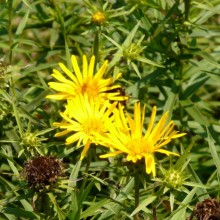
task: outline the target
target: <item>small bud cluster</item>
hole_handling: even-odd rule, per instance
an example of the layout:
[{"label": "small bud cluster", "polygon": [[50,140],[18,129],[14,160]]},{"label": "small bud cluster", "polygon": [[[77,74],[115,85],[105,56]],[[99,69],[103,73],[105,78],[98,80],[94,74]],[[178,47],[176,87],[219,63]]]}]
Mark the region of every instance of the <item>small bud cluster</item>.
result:
[{"label": "small bud cluster", "polygon": [[40,145],[40,142],[41,144],[40,138],[39,138],[33,133],[28,132],[26,133],[22,136],[22,139],[21,143],[22,145],[35,147]]},{"label": "small bud cluster", "polygon": [[130,60],[133,60],[137,58],[143,50],[143,48],[139,46],[139,45],[135,43],[131,43],[129,46],[123,49],[123,56]]},{"label": "small bud cluster", "polygon": [[167,186],[168,187],[174,189],[182,188],[181,187],[185,178],[184,177],[182,173],[177,170],[171,169],[167,171],[166,170],[164,177],[165,175],[164,181]]}]

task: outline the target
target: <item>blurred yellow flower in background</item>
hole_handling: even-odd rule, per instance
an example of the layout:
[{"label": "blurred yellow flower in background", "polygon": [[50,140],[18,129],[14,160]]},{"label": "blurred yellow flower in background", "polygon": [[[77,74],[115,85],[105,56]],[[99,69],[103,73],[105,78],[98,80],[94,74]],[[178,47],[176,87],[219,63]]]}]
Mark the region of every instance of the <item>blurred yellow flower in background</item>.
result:
[{"label": "blurred yellow flower in background", "polygon": [[59,63],[59,65],[64,74],[54,68],[52,75],[55,79],[60,82],[49,82],[48,85],[54,90],[58,91],[58,93],[46,96],[48,98],[58,100],[71,99],[78,95],[82,94],[82,95],[86,94],[90,99],[95,99],[100,96],[105,100],[117,100],[122,101],[128,98],[124,96],[121,96],[117,89],[122,87],[119,85],[113,85],[114,81],[122,75],[118,73],[115,79],[112,77],[104,79],[103,76],[105,72],[108,65],[108,61],[106,60],[97,72],[94,75],[95,61],[95,57],[94,55],[88,64],[87,56],[83,55],[82,71],[81,71],[77,61],[76,56],[72,55],[71,60],[74,73],[71,72],[63,63]]},{"label": "blurred yellow flower in background", "polygon": [[105,23],[106,19],[106,14],[105,16],[104,12],[98,11],[99,12],[95,12],[92,16],[92,19],[91,19],[93,23],[97,25],[101,25]]},{"label": "blurred yellow flower in background", "polygon": [[68,145],[74,142],[78,141],[77,146],[81,146],[79,145],[83,142],[84,148],[81,154],[81,159],[83,159],[87,152],[91,144],[92,143],[97,143],[96,136],[97,133],[103,136],[107,131],[108,125],[113,119],[111,116],[113,110],[118,102],[111,104],[107,101],[103,103],[101,98],[94,100],[89,100],[87,95],[80,95],[68,101],[65,112],[60,113],[64,120],[61,122],[55,122],[54,125],[55,126],[65,130],[56,134],[55,137],[57,137],[72,133],[66,140],[66,144]]},{"label": "blurred yellow flower in background", "polygon": [[154,177],[156,174],[154,153],[158,152],[168,155],[166,156],[173,155],[178,156],[178,154],[161,148],[169,143],[172,139],[181,137],[185,135],[185,133],[178,133],[178,131],[174,130],[174,124],[172,120],[167,124],[168,112],[164,114],[156,125],[154,126],[157,108],[153,107],[151,116],[148,127],[144,135],[143,132],[143,128],[145,116],[145,107],[141,110],[140,103],[135,103],[134,108],[134,117],[132,118],[129,114],[125,114],[121,105],[119,105],[119,109],[115,109],[114,114],[114,122],[110,123],[108,127],[109,133],[107,136],[103,136],[99,135],[99,143],[106,147],[110,147],[114,151],[107,154],[99,156],[102,158],[105,158],[113,156],[124,153],[127,154],[126,159],[135,163],[139,160],[143,158],[145,159],[146,172],[149,174],[152,173]]}]

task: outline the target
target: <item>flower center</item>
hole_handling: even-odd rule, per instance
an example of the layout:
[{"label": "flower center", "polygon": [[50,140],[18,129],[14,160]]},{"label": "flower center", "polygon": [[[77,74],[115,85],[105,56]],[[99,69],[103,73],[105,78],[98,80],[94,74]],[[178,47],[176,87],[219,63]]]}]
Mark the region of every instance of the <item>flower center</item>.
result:
[{"label": "flower center", "polygon": [[133,139],[135,140],[131,140],[127,145],[128,150],[129,149],[131,155],[136,156],[134,155],[138,156],[138,155],[142,157],[143,156],[146,154],[151,153],[152,151],[152,146],[151,142],[146,142],[146,140],[140,139]]},{"label": "flower center", "polygon": [[99,133],[100,134],[104,132],[105,130],[104,125],[102,119],[98,118],[90,118],[92,119],[87,119],[83,125],[83,131],[88,135],[90,139],[93,139],[95,133]]},{"label": "flower center", "polygon": [[133,139],[135,140],[131,140],[130,143],[128,143],[127,147],[132,155],[138,155],[142,154],[141,144],[142,146],[141,140]]},{"label": "flower center", "polygon": [[97,97],[97,96],[99,93],[99,91],[97,83],[93,81],[94,82],[89,82],[89,79],[88,81],[84,83],[81,87],[81,91],[79,91],[79,93],[84,94],[88,94],[89,99],[90,97],[93,98]]}]

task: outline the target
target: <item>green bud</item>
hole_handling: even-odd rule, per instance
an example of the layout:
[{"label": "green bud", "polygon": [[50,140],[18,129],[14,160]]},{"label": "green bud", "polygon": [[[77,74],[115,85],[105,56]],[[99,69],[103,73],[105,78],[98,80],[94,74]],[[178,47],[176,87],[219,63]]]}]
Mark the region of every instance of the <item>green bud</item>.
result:
[{"label": "green bud", "polygon": [[123,52],[123,56],[130,60],[133,60],[137,58],[140,54],[142,52],[143,48],[139,46],[139,45],[135,43],[131,43],[128,47],[124,48]]},{"label": "green bud", "polygon": [[185,177],[180,171],[172,169],[171,169],[167,171],[165,171],[164,176],[164,181],[168,188],[177,189],[182,187],[180,186],[182,186],[185,179]]}]

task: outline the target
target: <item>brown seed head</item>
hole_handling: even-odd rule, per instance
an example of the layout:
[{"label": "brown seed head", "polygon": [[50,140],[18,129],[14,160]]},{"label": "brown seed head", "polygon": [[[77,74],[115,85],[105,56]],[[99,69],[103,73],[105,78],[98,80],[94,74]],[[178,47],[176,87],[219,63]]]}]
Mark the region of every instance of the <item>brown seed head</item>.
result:
[{"label": "brown seed head", "polygon": [[58,179],[62,176],[63,172],[62,166],[60,161],[54,157],[50,156],[49,157],[45,156],[36,156],[31,160],[27,161],[24,165],[24,167],[21,174],[30,186],[32,188],[36,190],[43,189],[47,187],[47,186],[51,187],[54,183],[56,183]]},{"label": "brown seed head", "polygon": [[197,220],[220,220],[220,203],[215,199],[208,198],[210,199],[206,199],[202,202],[197,204],[189,220],[193,219],[194,216]]}]

